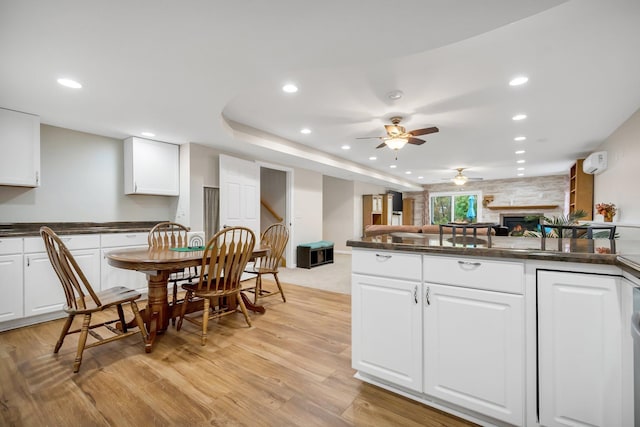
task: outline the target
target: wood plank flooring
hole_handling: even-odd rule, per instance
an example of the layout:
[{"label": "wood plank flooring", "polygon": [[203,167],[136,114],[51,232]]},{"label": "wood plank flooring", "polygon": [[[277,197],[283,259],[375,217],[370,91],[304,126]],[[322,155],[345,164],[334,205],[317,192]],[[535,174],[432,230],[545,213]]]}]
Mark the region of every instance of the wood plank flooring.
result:
[{"label": "wood plank flooring", "polygon": [[157,340],[152,353],[146,354],[138,336],[86,350],[79,374],[71,373],[77,342],[75,336],[67,337],[58,355],[51,353],[62,325],[62,320],[0,333],[0,425],[7,426],[260,426],[467,426],[472,424],[353,378],[355,372],[351,367],[350,295],[341,294],[285,284],[286,304],[275,296],[263,300],[268,312],[262,315],[250,313],[253,324],[249,329],[240,313],[209,323],[208,345],[201,347],[198,327],[186,321],[180,333],[172,327]]}]

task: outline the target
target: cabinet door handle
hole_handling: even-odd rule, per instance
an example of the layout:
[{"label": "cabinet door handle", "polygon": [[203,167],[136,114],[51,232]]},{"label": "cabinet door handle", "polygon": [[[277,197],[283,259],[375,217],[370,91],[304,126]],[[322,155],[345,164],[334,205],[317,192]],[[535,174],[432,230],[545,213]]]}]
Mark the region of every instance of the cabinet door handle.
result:
[{"label": "cabinet door handle", "polygon": [[417,305],[418,302],[418,289],[417,284],[414,288],[414,300]]},{"label": "cabinet door handle", "polygon": [[39,173],[40,172],[36,171],[35,176],[36,185],[39,185]]},{"label": "cabinet door handle", "polygon": [[458,264],[462,266],[477,267],[481,266],[481,263],[479,262],[472,262],[462,261],[458,261]]},{"label": "cabinet door handle", "polygon": [[430,305],[430,287],[428,287],[426,288],[425,297],[425,301],[427,305]]},{"label": "cabinet door handle", "polygon": [[393,256],[389,255],[376,254],[377,259],[378,258],[381,258],[385,260],[387,260],[391,258]]},{"label": "cabinet door handle", "polygon": [[30,259],[31,258],[27,257],[27,267],[31,266],[30,265]]}]

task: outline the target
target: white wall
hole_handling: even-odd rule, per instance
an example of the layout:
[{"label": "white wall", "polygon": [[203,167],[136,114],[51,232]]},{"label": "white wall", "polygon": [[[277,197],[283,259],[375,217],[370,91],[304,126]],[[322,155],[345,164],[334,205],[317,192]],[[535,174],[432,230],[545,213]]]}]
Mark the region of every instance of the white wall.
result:
[{"label": "white wall", "polygon": [[354,237],[354,224],[351,219],[355,216],[354,211],[355,207],[353,202],[354,196],[354,182],[328,176],[323,176],[323,240],[334,241],[334,250],[339,251],[347,251],[351,249],[346,246],[346,241]]},{"label": "white wall", "polygon": [[99,222],[122,221],[151,221],[174,220],[177,208],[177,197],[141,195],[124,195],[124,160],[123,141],[116,139],[45,125],[41,125],[41,186],[37,188],[27,188],[0,186],[0,222]]},{"label": "white wall", "polygon": [[293,217],[294,231],[293,235],[290,239],[294,248],[299,244],[322,240],[323,236],[323,192],[322,188],[323,184],[322,174],[320,173],[303,169],[294,169],[293,176],[294,187],[293,194]]},{"label": "white wall", "polygon": [[608,168],[603,172],[594,176],[594,203],[615,203],[619,210],[614,220],[616,222],[640,224],[640,193],[635,186],[638,181],[638,171],[640,167],[640,108],[608,138],[596,151],[606,151],[608,158]]}]

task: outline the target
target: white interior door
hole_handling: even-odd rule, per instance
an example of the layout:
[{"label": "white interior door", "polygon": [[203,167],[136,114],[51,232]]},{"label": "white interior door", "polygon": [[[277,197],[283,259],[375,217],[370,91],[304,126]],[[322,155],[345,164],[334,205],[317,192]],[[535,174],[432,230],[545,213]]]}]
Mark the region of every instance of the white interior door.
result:
[{"label": "white interior door", "polygon": [[260,236],[260,166],[256,163],[220,154],[219,158],[220,206],[220,227],[231,226],[244,226],[252,229],[258,240]]}]

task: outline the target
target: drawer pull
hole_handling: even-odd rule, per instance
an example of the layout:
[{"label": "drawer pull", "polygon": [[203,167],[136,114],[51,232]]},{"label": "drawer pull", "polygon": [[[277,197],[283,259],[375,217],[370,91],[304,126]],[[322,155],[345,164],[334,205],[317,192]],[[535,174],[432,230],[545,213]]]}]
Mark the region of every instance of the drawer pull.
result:
[{"label": "drawer pull", "polygon": [[71,241],[72,238],[70,237],[66,237],[68,238],[62,238],[60,239],[64,242],[68,242]]},{"label": "drawer pull", "polygon": [[376,257],[380,259],[380,258],[386,260],[390,259],[393,256],[389,255],[376,254]]},{"label": "drawer pull", "polygon": [[482,264],[479,262],[478,262],[459,261],[458,260],[458,264],[463,267],[480,267]]},{"label": "drawer pull", "polygon": [[134,234],[127,234],[126,237],[129,238],[134,238],[137,236]]}]

